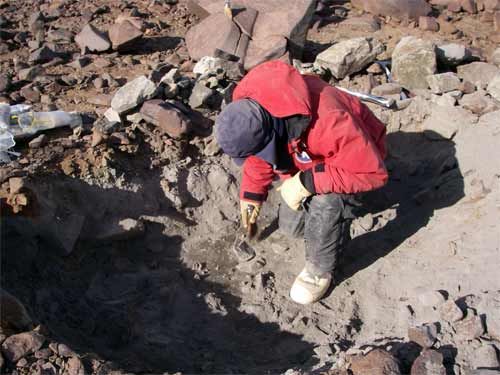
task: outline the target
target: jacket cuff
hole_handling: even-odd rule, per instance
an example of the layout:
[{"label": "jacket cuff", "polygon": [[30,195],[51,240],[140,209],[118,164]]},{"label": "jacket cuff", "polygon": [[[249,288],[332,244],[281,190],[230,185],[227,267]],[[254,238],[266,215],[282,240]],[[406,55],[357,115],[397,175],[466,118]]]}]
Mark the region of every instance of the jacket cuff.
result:
[{"label": "jacket cuff", "polygon": [[266,198],[266,194],[262,194],[245,191],[243,191],[242,193],[241,191],[240,199],[246,201],[261,203],[265,201],[267,197]]},{"label": "jacket cuff", "polygon": [[299,177],[302,184],[310,193],[315,194],[316,194],[316,189],[314,183],[314,178],[312,169],[308,169],[300,173]]}]

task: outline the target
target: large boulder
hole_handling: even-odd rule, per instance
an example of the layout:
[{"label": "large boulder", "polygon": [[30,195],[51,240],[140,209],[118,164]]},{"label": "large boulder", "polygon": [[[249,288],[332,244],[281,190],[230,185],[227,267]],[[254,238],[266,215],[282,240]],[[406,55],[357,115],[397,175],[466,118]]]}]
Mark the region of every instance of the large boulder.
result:
[{"label": "large boulder", "polygon": [[315,8],[315,0],[276,0],[272,2],[265,0],[241,0],[234,4],[234,15],[233,22],[223,14],[224,0],[191,0],[198,10],[203,9],[207,15],[201,22],[191,28],[186,35],[186,44],[190,55],[194,60],[198,60],[205,56],[214,56],[217,49],[239,57],[247,70],[258,64],[270,59],[280,58],[285,55],[288,49],[294,53],[300,53],[305,44],[306,36]]},{"label": "large boulder", "polygon": [[435,47],[432,42],[410,36],[401,39],[394,49],[392,56],[392,73],[395,80],[408,90],[419,89],[427,89],[428,85],[425,77],[432,75],[436,72],[436,58]]},{"label": "large boulder", "polygon": [[372,14],[380,16],[389,16],[397,18],[401,20],[413,20],[417,21],[421,16],[427,16],[432,10],[431,6],[424,0],[352,0],[351,2],[354,6]]},{"label": "large boulder", "polygon": [[440,352],[433,350],[425,350],[415,361],[412,366],[411,371],[411,375],[446,375],[446,370],[443,364],[443,356]]},{"label": "large boulder", "polygon": [[376,56],[384,51],[384,46],[378,41],[374,39],[360,37],[343,41],[332,46],[318,55],[316,59],[316,65],[330,70],[333,75],[338,79],[343,79],[343,78],[359,71],[366,67],[375,60]]}]

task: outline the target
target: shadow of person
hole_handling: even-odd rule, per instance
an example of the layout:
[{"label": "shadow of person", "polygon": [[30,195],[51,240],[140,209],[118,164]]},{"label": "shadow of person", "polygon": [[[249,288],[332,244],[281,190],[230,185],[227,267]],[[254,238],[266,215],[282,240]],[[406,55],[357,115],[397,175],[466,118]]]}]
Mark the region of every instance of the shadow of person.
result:
[{"label": "shadow of person", "polygon": [[[352,239],[341,256],[338,276],[340,282],[349,278],[358,272],[368,267],[378,259],[385,256],[418,231],[427,225],[435,210],[453,205],[464,196],[464,185],[463,178],[456,155],[455,145],[453,141],[445,139],[436,132],[415,133],[398,131],[387,135],[388,156],[386,163],[389,173],[389,181],[383,188],[363,195],[360,199],[362,203],[359,215],[370,213],[375,216],[375,229]],[[375,214],[392,208],[387,217]]]},{"label": "shadow of person", "polygon": [[[34,318],[46,328],[50,338],[66,344],[81,355],[88,372],[92,372],[92,358],[99,357],[111,362],[99,373],[109,373],[113,368],[140,373],[157,373],[181,371],[187,373],[277,373],[309,361],[313,355],[313,345],[297,335],[282,331],[277,323],[262,323],[253,315],[241,311],[241,300],[228,292],[228,286],[210,282],[200,270],[188,268],[183,261],[184,242],[197,230],[172,214],[171,208],[163,202],[164,198],[153,186],[159,186],[158,178],[144,179],[142,190],[130,191],[114,188],[106,189],[90,185],[81,180],[62,176],[38,176],[31,187],[40,200],[41,210],[50,211],[55,221],[61,209],[83,215],[85,219],[78,245],[68,256],[62,256],[56,241],[42,233],[31,218],[9,217],[2,221],[2,287],[21,300]],[[144,215],[164,215],[160,222],[145,218],[142,230],[133,233],[121,232],[109,224],[124,218],[138,219]],[[69,223],[59,222],[63,230]]]}]

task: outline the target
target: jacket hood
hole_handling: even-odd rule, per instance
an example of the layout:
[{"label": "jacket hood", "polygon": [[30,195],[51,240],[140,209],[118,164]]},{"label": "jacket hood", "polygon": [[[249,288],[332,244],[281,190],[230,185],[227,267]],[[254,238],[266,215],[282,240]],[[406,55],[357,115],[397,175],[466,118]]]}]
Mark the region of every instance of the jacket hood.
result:
[{"label": "jacket hood", "polygon": [[311,101],[307,85],[301,74],[294,68],[281,61],[269,61],[255,67],[243,78],[236,88],[233,94],[233,100],[248,98],[252,99],[258,103],[274,117],[284,118],[296,115],[311,117]]}]

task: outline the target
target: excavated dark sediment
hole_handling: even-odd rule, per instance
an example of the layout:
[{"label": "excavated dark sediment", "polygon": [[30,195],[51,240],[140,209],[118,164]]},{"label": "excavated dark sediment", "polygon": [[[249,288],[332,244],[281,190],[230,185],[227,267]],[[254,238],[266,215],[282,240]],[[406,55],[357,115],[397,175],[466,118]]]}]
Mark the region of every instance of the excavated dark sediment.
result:
[{"label": "excavated dark sediment", "polygon": [[[198,277],[181,262],[180,253],[186,233],[186,224],[179,225],[179,218],[172,218],[173,225],[165,227],[154,222],[146,222],[144,235],[130,239],[103,241],[92,239],[81,240],[72,255],[64,256],[51,239],[39,234],[41,228],[33,228],[31,219],[10,218],[3,222],[3,248],[16,250],[2,252],[2,285],[24,303],[32,315],[49,330],[51,336],[82,354],[93,353],[116,364],[121,369],[136,372],[150,372],[181,371],[189,373],[250,373],[279,372],[304,363],[311,358],[313,345],[303,340],[300,336],[281,331],[277,324],[262,323],[254,316],[238,311],[241,300],[226,291],[224,286],[208,282]],[[68,211],[81,207],[77,213],[88,217],[84,228],[96,234],[107,225],[106,218],[112,211],[114,216],[127,216],[137,210],[138,206],[155,208],[156,212],[162,211],[162,197],[154,194],[130,193],[117,190],[93,187],[78,180],[62,177],[37,179],[37,191],[57,207],[68,201]],[[225,303],[219,309],[208,309],[207,302],[216,302],[220,299]],[[91,212],[101,213],[102,222],[92,222]]]}]

